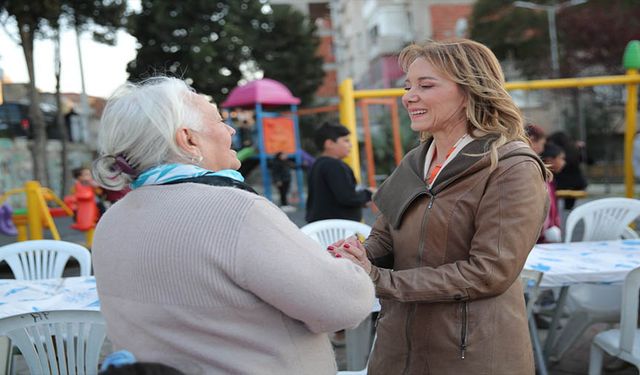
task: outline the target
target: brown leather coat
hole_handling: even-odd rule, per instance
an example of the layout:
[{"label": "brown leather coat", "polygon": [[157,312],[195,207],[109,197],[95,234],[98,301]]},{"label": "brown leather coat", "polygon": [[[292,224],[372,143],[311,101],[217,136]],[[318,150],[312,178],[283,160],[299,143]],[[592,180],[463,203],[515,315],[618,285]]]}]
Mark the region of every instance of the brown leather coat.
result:
[{"label": "brown leather coat", "polygon": [[428,143],[422,144],[408,154],[397,169],[381,186],[374,199],[381,212],[365,245],[369,257],[374,265],[370,275],[376,286],[376,294],[381,299],[382,309],[377,322],[377,339],[369,366],[369,374],[534,374],[534,368],[522,288],[519,279],[519,274],[540,232],[548,207],[548,199],[542,162],[528,146],[521,142],[510,142],[499,149],[500,158],[496,169],[491,171],[488,153],[482,156],[492,138],[486,137],[472,141],[443,169],[430,191],[422,179]]}]

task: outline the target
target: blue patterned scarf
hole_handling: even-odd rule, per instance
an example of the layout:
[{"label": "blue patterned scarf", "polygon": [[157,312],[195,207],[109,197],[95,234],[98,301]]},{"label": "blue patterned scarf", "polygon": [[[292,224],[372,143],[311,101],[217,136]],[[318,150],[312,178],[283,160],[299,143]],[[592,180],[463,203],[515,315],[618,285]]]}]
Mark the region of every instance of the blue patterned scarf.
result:
[{"label": "blue patterned scarf", "polygon": [[139,175],[130,185],[131,189],[135,189],[147,185],[159,185],[182,179],[206,176],[218,176],[230,178],[240,182],[244,181],[243,176],[236,170],[227,169],[216,172],[211,171],[194,165],[174,163],[175,164],[163,164],[146,170]]}]

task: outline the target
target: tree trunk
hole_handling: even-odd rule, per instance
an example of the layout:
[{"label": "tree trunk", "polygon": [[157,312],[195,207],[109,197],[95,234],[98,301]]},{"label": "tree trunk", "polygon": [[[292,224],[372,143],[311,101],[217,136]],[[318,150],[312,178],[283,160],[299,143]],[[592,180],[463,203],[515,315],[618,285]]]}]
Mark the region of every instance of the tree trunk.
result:
[{"label": "tree trunk", "polygon": [[30,80],[29,85],[30,106],[29,108],[30,126],[33,131],[33,140],[31,146],[33,165],[33,177],[42,184],[48,185],[48,177],[46,161],[46,151],[47,137],[44,117],[40,108],[39,96],[35,84],[35,79],[33,55],[33,50],[34,34],[30,25],[23,22],[18,18],[18,26]]},{"label": "tree trunk", "polygon": [[60,191],[61,196],[65,196],[70,187],[71,175],[68,166],[68,160],[67,156],[68,152],[68,143],[69,137],[62,106],[62,100],[60,90],[61,60],[60,57],[60,30],[56,30],[54,42],[55,44],[55,69],[54,67],[56,82],[56,102],[57,108],[56,121],[61,140],[61,164],[62,168],[61,175],[61,193]]}]

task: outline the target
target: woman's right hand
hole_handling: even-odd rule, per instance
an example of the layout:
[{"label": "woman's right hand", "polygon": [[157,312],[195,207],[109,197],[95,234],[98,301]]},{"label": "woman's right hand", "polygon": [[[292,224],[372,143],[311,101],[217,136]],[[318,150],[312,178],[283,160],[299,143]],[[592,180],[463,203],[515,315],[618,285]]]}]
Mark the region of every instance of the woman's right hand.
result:
[{"label": "woman's right hand", "polygon": [[328,247],[328,251],[336,257],[341,258],[341,257],[349,259],[360,266],[369,274],[371,270],[371,263],[366,255],[366,251],[362,243],[358,239],[356,235],[353,235],[344,240],[340,240]]}]

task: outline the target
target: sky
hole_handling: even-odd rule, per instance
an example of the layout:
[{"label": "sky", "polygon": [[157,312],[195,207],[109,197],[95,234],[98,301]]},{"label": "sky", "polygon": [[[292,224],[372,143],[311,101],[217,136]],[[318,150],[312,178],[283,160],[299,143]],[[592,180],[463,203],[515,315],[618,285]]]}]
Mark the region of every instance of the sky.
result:
[{"label": "sky", "polygon": [[[135,47],[137,39],[123,31],[119,31],[117,35],[117,45],[109,46],[94,42],[89,33],[81,34],[80,41],[82,52],[86,91],[88,95],[107,98],[119,85],[125,82],[128,76],[126,72],[127,63],[135,58],[136,54]],[[62,34],[61,41],[61,91],[67,93],[81,93],[81,86],[79,63],[76,42],[76,35],[74,31],[67,31]],[[0,28],[0,67],[3,71],[4,77],[14,83],[25,83],[29,81],[24,55],[21,48],[7,33],[6,29]],[[37,40],[34,45],[35,77],[36,86],[43,92],[55,92],[54,57],[54,51],[53,42],[48,40]],[[17,36],[11,26],[6,25],[10,32]]]}]

